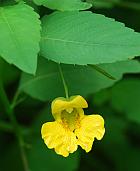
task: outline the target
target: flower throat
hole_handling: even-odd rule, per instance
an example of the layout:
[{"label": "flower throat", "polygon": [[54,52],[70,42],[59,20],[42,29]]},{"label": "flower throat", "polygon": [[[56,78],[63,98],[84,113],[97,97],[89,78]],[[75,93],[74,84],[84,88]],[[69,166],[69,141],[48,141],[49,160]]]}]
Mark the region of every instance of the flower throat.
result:
[{"label": "flower throat", "polygon": [[77,124],[79,117],[79,115],[76,109],[74,108],[69,108],[67,109],[62,111],[61,114],[61,119],[63,123],[65,128],[70,129],[68,130],[73,131],[77,128]]}]

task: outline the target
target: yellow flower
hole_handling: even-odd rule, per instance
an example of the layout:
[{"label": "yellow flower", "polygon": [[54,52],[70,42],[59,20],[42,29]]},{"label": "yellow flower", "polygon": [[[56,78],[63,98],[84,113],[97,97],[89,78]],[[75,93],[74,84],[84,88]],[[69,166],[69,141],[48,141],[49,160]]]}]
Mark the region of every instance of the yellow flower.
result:
[{"label": "yellow flower", "polygon": [[79,144],[86,152],[88,152],[92,149],[92,145],[95,138],[99,140],[101,140],[105,132],[104,123],[104,119],[99,115],[84,115],[83,107],[87,109],[88,105],[86,101],[82,96],[78,95],[77,96],[73,96],[68,99],[67,99],[60,97],[55,99],[52,103],[51,110],[52,108],[52,114],[55,120],[54,122],[48,122],[44,124],[43,125],[41,130],[42,138],[43,138],[45,143],[48,147],[48,148],[52,149],[54,148],[56,153],[65,157],[77,150]]}]

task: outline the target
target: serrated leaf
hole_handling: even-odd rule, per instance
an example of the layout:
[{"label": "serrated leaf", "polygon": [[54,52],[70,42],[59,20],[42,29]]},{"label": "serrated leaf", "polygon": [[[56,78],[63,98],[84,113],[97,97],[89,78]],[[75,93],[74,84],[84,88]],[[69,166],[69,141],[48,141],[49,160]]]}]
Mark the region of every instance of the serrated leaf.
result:
[{"label": "serrated leaf", "polygon": [[52,9],[63,11],[71,11],[84,10],[89,8],[93,5],[92,4],[84,2],[83,2],[80,0],[32,0],[38,5],[44,5],[44,6],[49,8]]},{"label": "serrated leaf", "polygon": [[16,65],[17,67],[26,72],[31,73],[35,73],[37,65],[37,55],[39,51],[40,31],[40,25],[39,16],[35,13],[31,7],[23,3],[20,3],[17,5],[2,7],[0,7],[0,53],[1,57],[5,59],[8,63]]},{"label": "serrated leaf", "polygon": [[140,34],[135,32],[131,29],[124,26],[124,24],[117,22],[113,19],[111,19],[99,14],[94,14],[90,12],[56,12],[49,16],[45,16],[42,21],[42,28],[41,51],[41,55],[56,62],[60,62],[70,64],[81,64],[79,65],[91,64],[110,63],[118,61],[126,60],[135,56],[140,55]]},{"label": "serrated leaf", "polygon": [[[108,87],[112,85],[121,78],[124,73],[129,73],[127,72],[135,73],[140,72],[140,66],[139,62],[135,61],[128,61],[124,62],[119,62],[111,64],[103,64],[99,66],[108,72],[116,78],[116,80],[115,81],[108,78],[103,75],[92,68],[87,66],[83,66],[65,65],[66,64],[61,65],[62,69],[66,82],[68,86],[70,96],[71,95],[75,95],[79,94],[85,96],[86,96],[91,93],[95,93],[101,89]],[[23,74],[21,80],[19,90],[25,92],[33,97],[44,101],[47,100],[51,100],[57,97],[61,96],[65,96],[63,86],[58,67],[58,64],[55,63],[42,58],[39,62],[37,71],[36,76],[32,76],[28,74]]]}]

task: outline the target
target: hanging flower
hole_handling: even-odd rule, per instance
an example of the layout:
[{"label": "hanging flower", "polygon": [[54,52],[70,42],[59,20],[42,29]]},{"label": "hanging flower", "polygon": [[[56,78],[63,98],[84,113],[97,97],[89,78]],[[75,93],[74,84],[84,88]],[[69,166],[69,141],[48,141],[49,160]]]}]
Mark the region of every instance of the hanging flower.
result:
[{"label": "hanging flower", "polygon": [[77,150],[79,144],[86,152],[88,152],[92,149],[92,145],[95,138],[99,140],[101,140],[105,132],[104,123],[104,119],[99,115],[84,115],[83,107],[87,109],[88,105],[86,101],[82,96],[78,95],[77,96],[73,96],[68,99],[67,99],[60,97],[55,99],[52,103],[51,110],[52,108],[52,114],[55,120],[54,122],[50,122],[44,123],[41,130],[42,138],[43,138],[45,143],[50,149],[54,149],[56,153],[65,157]]}]

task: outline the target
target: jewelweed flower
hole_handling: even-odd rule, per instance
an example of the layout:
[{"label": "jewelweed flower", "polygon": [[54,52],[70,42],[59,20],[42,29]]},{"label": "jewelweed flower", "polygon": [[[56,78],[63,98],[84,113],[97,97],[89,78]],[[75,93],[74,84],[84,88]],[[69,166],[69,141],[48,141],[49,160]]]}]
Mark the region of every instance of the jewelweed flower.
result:
[{"label": "jewelweed flower", "polygon": [[84,115],[84,111],[83,108],[87,108],[88,106],[87,102],[86,101],[82,96],[78,95],[76,96],[72,96],[68,99],[61,97],[57,98],[53,101],[51,106],[52,112],[52,114],[55,120],[54,122],[50,122],[44,123],[41,130],[41,134],[43,139],[45,143],[50,149],[54,149],[56,153],[65,157],[66,157],[71,153],[75,152],[77,149],[79,144],[86,152],[89,152],[92,148],[93,143],[94,139],[101,140],[105,132],[104,123],[104,119],[99,115],[93,114],[95,115]]}]

